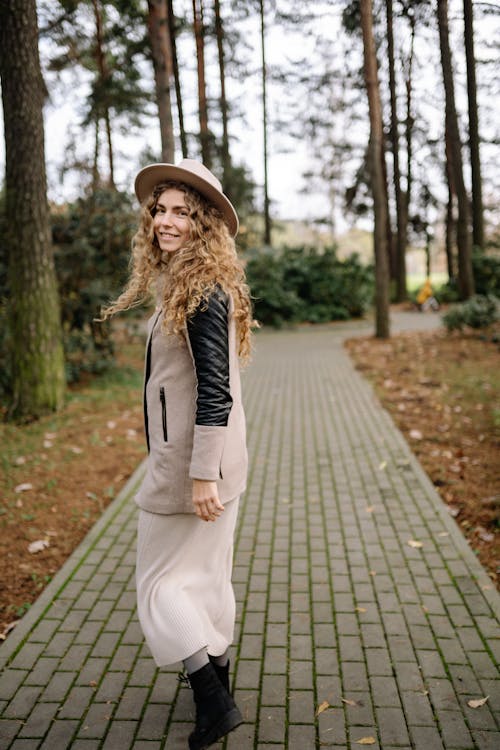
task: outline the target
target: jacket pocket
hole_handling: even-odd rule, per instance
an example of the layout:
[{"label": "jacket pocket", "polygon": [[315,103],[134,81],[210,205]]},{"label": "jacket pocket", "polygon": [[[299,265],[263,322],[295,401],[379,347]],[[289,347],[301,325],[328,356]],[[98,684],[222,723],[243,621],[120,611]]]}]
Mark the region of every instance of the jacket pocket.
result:
[{"label": "jacket pocket", "polygon": [[163,437],[165,442],[168,442],[167,420],[166,397],[163,385],[160,389],[160,398],[162,414],[162,419]]}]

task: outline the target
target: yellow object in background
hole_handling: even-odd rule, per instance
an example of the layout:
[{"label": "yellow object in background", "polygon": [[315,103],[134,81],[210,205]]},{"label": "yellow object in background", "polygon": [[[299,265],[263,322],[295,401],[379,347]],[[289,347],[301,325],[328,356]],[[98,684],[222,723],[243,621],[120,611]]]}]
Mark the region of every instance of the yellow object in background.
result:
[{"label": "yellow object in background", "polygon": [[418,304],[421,305],[428,299],[432,296],[433,292],[431,283],[429,278],[427,278],[419,292],[416,298]]}]

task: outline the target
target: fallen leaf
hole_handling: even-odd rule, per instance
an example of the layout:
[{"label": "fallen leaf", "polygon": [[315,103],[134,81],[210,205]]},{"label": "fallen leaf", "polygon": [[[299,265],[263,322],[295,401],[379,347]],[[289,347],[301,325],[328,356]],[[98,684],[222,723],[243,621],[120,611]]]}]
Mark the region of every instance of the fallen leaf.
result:
[{"label": "fallen leaf", "polygon": [[49,547],[49,539],[38,540],[33,542],[28,545],[28,553],[34,554],[39,552]]},{"label": "fallen leaf", "polygon": [[341,698],[341,701],[347,705],[352,706],[359,706],[362,704],[358,702],[359,701],[349,699]]},{"label": "fallen leaf", "polygon": [[111,420],[107,422],[107,428],[110,429],[114,429],[116,426],[116,422]]},{"label": "fallen leaf", "polygon": [[316,717],[326,710],[330,707],[330,705],[328,701],[323,701],[318,707],[316,710],[315,715]]},{"label": "fallen leaf", "polygon": [[473,699],[468,701],[467,704],[470,707],[474,709],[478,708],[482,706],[488,701],[489,697],[490,696],[486,696],[486,697],[479,699]]},{"label": "fallen leaf", "polygon": [[371,745],[376,743],[376,741],[374,737],[370,736],[365,736],[367,737],[363,737],[356,741],[356,744],[363,745]]},{"label": "fallen leaf", "polygon": [[53,440],[57,437],[57,433],[47,432],[44,435],[45,439],[49,440]]},{"label": "fallen leaf", "polygon": [[415,429],[411,429],[409,433],[410,438],[414,439],[415,440],[421,440],[423,439],[423,435],[421,431]]},{"label": "fallen leaf", "polygon": [[97,687],[97,681],[93,680],[89,682],[89,686],[92,687]]},{"label": "fallen leaf", "polygon": [[454,516],[454,518],[458,516],[460,512],[460,508],[459,508],[452,506],[447,506],[448,511],[453,518]]},{"label": "fallen leaf", "polygon": [[421,548],[423,547],[423,543],[421,542],[416,540],[410,539],[407,543],[410,547],[415,548]]},{"label": "fallen leaf", "polygon": [[449,536],[449,532],[444,531],[437,534],[438,537],[445,537]]},{"label": "fallen leaf", "polygon": [[479,537],[482,541],[489,542],[493,541],[495,537],[493,533],[483,531],[479,533]]},{"label": "fallen leaf", "polygon": [[71,448],[70,450],[75,454],[79,454],[83,453],[83,449],[77,446],[71,446]]},{"label": "fallen leaf", "polygon": [[19,619],[13,621],[6,626],[6,627],[0,635],[0,641],[4,641],[9,633],[13,630],[20,621]]},{"label": "fallen leaf", "polygon": [[375,506],[367,506],[365,509],[367,513],[373,513],[375,510]]},{"label": "fallen leaf", "polygon": [[22,465],[26,463],[26,459],[24,456],[20,456],[16,458],[14,462],[15,465]]},{"label": "fallen leaf", "polygon": [[387,461],[382,461],[379,466],[379,470],[384,470],[387,466]]},{"label": "fallen leaf", "polygon": [[356,607],[355,610],[356,612],[365,613],[367,611],[366,608],[360,607]]},{"label": "fallen leaf", "polygon": [[26,491],[31,490],[33,489],[33,485],[30,483],[21,483],[15,487],[14,491],[18,493],[18,492],[22,492]]},{"label": "fallen leaf", "polygon": [[375,576],[377,575],[376,571],[372,570],[370,570],[369,573],[370,576]]},{"label": "fallen leaf", "polygon": [[44,440],[43,443],[43,447],[48,449],[52,447],[53,445],[52,441],[48,440]]}]

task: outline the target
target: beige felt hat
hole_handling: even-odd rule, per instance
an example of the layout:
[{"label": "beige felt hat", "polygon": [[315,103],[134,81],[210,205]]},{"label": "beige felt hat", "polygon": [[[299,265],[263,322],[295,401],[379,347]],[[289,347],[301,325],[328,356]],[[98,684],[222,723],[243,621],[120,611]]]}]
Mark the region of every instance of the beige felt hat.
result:
[{"label": "beige felt hat", "polygon": [[149,165],[140,170],[135,179],[135,193],[141,203],[151,194],[155,186],[159,183],[172,180],[184,183],[190,187],[194,188],[220,211],[228,226],[230,232],[233,237],[237,235],[239,224],[238,217],[234,208],[228,198],[224,195],[220,181],[200,162],[190,159],[183,159],[178,165],[159,163]]}]

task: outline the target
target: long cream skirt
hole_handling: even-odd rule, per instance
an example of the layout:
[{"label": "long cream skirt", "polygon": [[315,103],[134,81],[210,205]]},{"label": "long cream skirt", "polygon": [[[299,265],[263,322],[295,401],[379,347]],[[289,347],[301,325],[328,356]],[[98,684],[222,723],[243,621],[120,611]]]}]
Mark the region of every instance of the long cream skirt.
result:
[{"label": "long cream skirt", "polygon": [[239,503],[238,498],[225,504],[225,510],[215,522],[203,522],[194,514],[161,515],[139,510],[137,550],[136,581],[139,620],[146,640],[157,666],[165,666],[181,661],[204,647],[214,656],[223,654],[232,642],[235,617],[235,599],[231,581],[234,533]]}]

